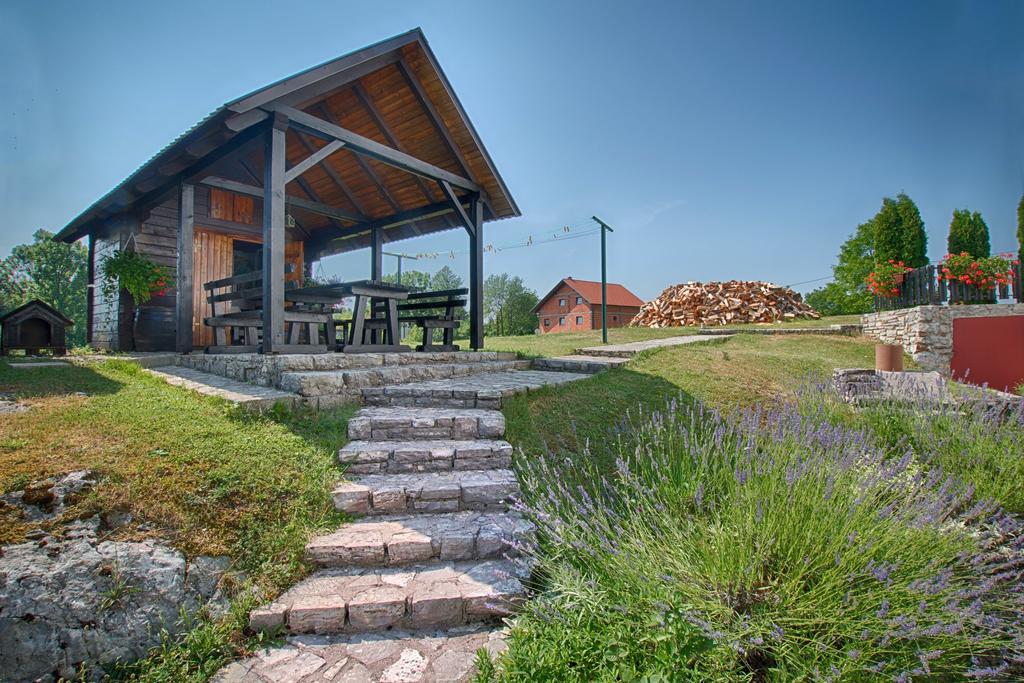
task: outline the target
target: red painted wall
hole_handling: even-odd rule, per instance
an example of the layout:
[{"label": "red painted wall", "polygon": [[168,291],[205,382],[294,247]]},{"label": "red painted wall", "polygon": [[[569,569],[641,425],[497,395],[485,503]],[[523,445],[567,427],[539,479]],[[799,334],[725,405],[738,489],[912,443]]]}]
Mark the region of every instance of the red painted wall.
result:
[{"label": "red painted wall", "polygon": [[[601,329],[600,304],[589,305],[585,299],[577,304],[578,293],[570,287],[563,283],[558,289],[538,310],[538,326],[542,333],[557,332],[573,332],[585,330]],[[624,327],[639,311],[639,307],[608,306],[608,327]],[[563,299],[564,305],[560,304]]]},{"label": "red painted wall", "polygon": [[953,356],[951,364],[952,378],[964,380],[977,385],[985,384],[994,389],[1011,391],[1024,380],[1024,316],[993,317],[957,318],[953,320]]}]

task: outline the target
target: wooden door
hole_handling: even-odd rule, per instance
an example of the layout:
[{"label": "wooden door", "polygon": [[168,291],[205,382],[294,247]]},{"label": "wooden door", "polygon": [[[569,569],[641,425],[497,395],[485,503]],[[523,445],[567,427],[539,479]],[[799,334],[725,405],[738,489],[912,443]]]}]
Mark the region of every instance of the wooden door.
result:
[{"label": "wooden door", "polygon": [[[203,324],[203,319],[212,315],[212,307],[206,300],[203,284],[210,281],[233,276],[234,247],[235,241],[243,241],[260,245],[260,240],[247,237],[228,235],[203,229],[196,225],[193,246],[193,344],[195,348],[202,348],[214,344],[213,329]],[[285,252],[285,262],[293,266],[292,272],[285,274],[285,282],[296,282],[300,287],[304,278],[304,244],[300,241],[287,241]]]},{"label": "wooden door", "polygon": [[195,348],[203,348],[214,343],[213,328],[203,325],[203,319],[212,315],[211,305],[207,302],[203,284],[210,281],[230,277],[233,273],[233,240],[231,236],[206,230],[196,227],[194,232],[193,253],[193,344]]}]

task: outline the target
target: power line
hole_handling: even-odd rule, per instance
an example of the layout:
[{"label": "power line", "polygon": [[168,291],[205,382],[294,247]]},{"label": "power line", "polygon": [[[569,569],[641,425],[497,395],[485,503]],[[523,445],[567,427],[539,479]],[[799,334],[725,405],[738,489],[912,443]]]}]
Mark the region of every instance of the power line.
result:
[{"label": "power line", "polygon": [[834,278],[834,275],[826,276],[810,280],[784,285],[785,287],[790,288],[800,285],[813,283],[825,280],[829,280]]}]

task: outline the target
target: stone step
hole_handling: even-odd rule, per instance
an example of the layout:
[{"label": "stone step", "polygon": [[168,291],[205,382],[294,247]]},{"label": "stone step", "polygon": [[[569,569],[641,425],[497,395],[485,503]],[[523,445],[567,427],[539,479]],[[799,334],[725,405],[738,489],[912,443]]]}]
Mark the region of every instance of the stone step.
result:
[{"label": "stone step", "polygon": [[505,420],[500,411],[477,409],[384,407],[368,407],[360,410],[348,423],[348,435],[351,440],[395,441],[451,439],[456,440],[500,438],[504,434]]},{"label": "stone step", "polygon": [[347,466],[346,474],[371,474],[494,469],[511,467],[512,447],[508,442],[500,440],[434,440],[414,441],[351,441],[338,452],[339,461]]},{"label": "stone step", "polygon": [[510,496],[518,493],[518,484],[514,471],[507,469],[493,469],[426,473],[368,475],[339,483],[332,493],[335,507],[340,511],[356,515],[409,514],[466,511],[505,510]]},{"label": "stone step", "polygon": [[353,393],[368,387],[379,387],[431,380],[469,377],[474,374],[530,368],[531,361],[520,361],[515,359],[466,362],[407,364],[403,363],[351,369],[296,371],[281,372],[278,388],[304,396],[317,396]]},{"label": "stone step", "polygon": [[282,595],[274,603],[250,612],[250,627],[256,631],[270,631],[282,627],[291,633],[351,633],[386,630],[392,628],[408,629],[449,628],[462,624],[489,620],[509,615],[526,593],[520,579],[526,578],[524,566],[508,560],[449,562],[379,569],[323,569],[308,577]]},{"label": "stone step", "polygon": [[305,549],[307,559],[323,567],[340,567],[357,566],[378,567],[420,563],[432,560],[452,561],[500,558],[517,554],[516,549],[532,537],[533,525],[515,513],[460,512],[431,515],[392,516],[363,520],[345,525],[335,532],[312,539]]},{"label": "stone step", "polygon": [[612,356],[571,355],[549,358],[540,358],[534,359],[533,364],[534,369],[541,370],[593,374],[628,363],[630,359]]},{"label": "stone step", "polygon": [[218,397],[249,410],[259,412],[271,409],[279,404],[289,407],[295,407],[306,403],[306,399],[295,394],[270,387],[259,386],[186,367],[168,365],[144,369],[145,372],[160,378],[170,384],[188,389],[204,395]]},{"label": "stone step", "polygon": [[362,633],[326,636],[310,635],[294,635],[281,644],[257,650],[252,656],[226,665],[211,679],[212,683],[264,683],[273,682],[332,683],[469,683],[475,679],[477,651],[483,648],[495,658],[506,649],[507,628],[484,623],[471,623],[445,630],[407,631],[392,630],[382,633]]},{"label": "stone step", "polygon": [[588,376],[577,363],[576,372],[548,371],[536,369],[481,373],[462,378],[452,378],[410,383],[394,386],[365,388],[361,391],[364,405],[378,406],[461,407],[491,409],[500,409],[502,400],[516,395],[538,390],[544,387],[584,379]]}]

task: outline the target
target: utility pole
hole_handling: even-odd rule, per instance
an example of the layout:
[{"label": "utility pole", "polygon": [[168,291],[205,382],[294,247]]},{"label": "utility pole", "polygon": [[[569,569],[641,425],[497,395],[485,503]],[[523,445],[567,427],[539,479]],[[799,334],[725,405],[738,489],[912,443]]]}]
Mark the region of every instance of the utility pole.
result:
[{"label": "utility pole", "polygon": [[420,256],[414,256],[406,254],[388,252],[384,251],[382,255],[392,256],[397,258],[397,284],[401,286],[402,270],[402,265],[403,259],[414,260],[418,260]]},{"label": "utility pole", "polygon": [[602,337],[602,343],[608,344],[607,319],[607,300],[606,291],[607,287],[606,252],[606,232],[615,232],[612,228],[596,216],[592,216],[593,220],[598,223],[601,229],[601,294],[602,298],[601,307]]}]

